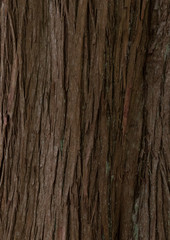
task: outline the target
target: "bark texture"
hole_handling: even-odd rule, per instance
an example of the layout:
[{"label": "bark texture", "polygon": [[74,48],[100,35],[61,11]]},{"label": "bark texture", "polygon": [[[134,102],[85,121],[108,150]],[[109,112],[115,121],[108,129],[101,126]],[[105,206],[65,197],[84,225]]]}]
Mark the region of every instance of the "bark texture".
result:
[{"label": "bark texture", "polygon": [[0,240],[52,240],[132,240],[166,240],[170,235],[170,200],[169,189],[170,129],[170,62],[169,53],[170,49],[168,31],[170,33],[169,0],[121,0],[38,0],[0,0],[0,41],[1,45],[0,66]]}]

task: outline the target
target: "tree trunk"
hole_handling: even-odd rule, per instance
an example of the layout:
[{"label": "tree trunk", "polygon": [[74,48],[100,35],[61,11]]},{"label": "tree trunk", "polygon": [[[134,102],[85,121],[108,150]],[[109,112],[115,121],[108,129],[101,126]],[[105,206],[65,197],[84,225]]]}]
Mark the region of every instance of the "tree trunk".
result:
[{"label": "tree trunk", "polygon": [[170,77],[169,44],[170,18],[168,14],[168,0],[126,0],[122,1],[110,0],[45,0],[41,1],[35,0],[2,0],[0,20],[1,47],[0,72],[0,240],[41,240],[114,240],[142,240],[168,239],[170,215],[169,203],[170,198],[168,184],[170,149]]}]

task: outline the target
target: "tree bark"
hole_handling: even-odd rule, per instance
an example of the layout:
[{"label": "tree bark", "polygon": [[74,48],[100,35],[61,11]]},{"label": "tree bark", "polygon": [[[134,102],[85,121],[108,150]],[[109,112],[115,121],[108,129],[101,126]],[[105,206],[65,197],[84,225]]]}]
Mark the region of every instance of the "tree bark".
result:
[{"label": "tree bark", "polygon": [[42,1],[2,0],[0,10],[1,64],[0,69],[0,240],[42,239],[73,240],[125,240],[168,239],[169,235],[170,197],[169,193],[170,123],[170,77],[169,44],[170,18],[168,13],[169,5],[168,0],[126,0],[122,1],[110,0],[105,1],[93,0],[46,0]]}]

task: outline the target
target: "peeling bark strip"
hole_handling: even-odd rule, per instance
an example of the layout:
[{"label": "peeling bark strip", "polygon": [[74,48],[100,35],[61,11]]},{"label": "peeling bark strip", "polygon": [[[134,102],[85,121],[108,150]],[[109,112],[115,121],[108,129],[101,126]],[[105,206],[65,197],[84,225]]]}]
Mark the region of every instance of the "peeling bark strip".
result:
[{"label": "peeling bark strip", "polygon": [[123,120],[123,136],[125,133],[127,125],[128,115],[130,105],[130,101],[131,95],[132,86],[133,85],[129,86],[126,88],[125,99],[124,105]]},{"label": "peeling bark strip", "polygon": [[170,94],[170,70],[169,44],[170,18],[168,14],[168,0],[126,0],[122,1],[112,0],[105,1],[93,0],[49,0],[39,1],[5,0],[0,2],[0,41],[1,47],[0,64],[0,240],[43,239],[70,240],[142,240],[169,239],[169,206],[170,198],[168,184],[170,149],[170,116],[169,112]]}]

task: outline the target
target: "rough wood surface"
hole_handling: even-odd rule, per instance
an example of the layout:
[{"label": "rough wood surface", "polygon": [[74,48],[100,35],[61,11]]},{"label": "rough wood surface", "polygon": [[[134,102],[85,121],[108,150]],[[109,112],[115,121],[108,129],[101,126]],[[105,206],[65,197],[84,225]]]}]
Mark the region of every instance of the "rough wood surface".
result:
[{"label": "rough wood surface", "polygon": [[169,205],[170,201],[169,188],[170,128],[170,78],[169,43],[170,21],[168,0],[119,0],[26,0],[0,0],[0,42],[1,46],[0,63],[0,240],[49,240],[53,239],[62,240],[144,240],[169,239]]}]

